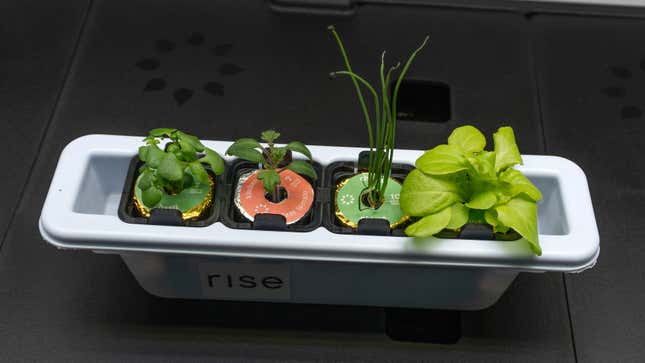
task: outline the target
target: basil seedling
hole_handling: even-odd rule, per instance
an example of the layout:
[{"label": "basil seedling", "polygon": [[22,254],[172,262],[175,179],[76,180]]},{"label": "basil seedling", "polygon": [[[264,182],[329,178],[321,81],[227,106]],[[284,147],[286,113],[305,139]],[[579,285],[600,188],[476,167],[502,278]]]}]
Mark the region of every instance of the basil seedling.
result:
[{"label": "basil seedling", "polygon": [[[140,176],[137,186],[141,189],[142,202],[149,208],[155,207],[162,199],[164,195],[177,195],[186,189],[197,185],[210,183],[208,174],[205,165],[209,167],[216,176],[224,172],[224,162],[217,152],[204,146],[197,137],[185,133],[176,129],[168,128],[157,128],[150,131],[148,136],[143,140],[147,145],[139,147],[139,159],[145,163],[139,170]],[[159,146],[160,142],[166,139],[170,141],[163,150]]]},{"label": "basil seedling", "polygon": [[257,140],[250,138],[242,138],[237,140],[230,146],[226,152],[227,155],[232,155],[251,162],[261,164],[262,169],[258,175],[258,179],[262,181],[263,187],[275,203],[279,200],[279,190],[281,182],[279,173],[285,170],[290,170],[296,173],[317,179],[317,174],[311,164],[303,160],[291,159],[289,151],[300,153],[310,160],[312,159],[311,152],[304,143],[297,141],[293,141],[281,147],[275,145],[275,140],[279,139],[280,133],[273,130],[267,130],[261,133],[261,140],[267,144],[265,148]]}]

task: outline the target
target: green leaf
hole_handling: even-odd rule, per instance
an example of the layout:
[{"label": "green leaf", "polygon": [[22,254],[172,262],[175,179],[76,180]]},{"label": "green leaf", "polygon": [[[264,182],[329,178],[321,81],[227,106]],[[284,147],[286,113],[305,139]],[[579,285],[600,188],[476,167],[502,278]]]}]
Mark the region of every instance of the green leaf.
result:
[{"label": "green leaf", "polygon": [[253,148],[239,146],[231,145],[226,152],[227,155],[237,156],[238,157],[255,163],[259,163],[264,161],[263,155],[258,151]]},{"label": "green leaf", "polygon": [[174,156],[179,160],[183,160],[184,158],[181,148],[177,143],[173,142],[168,144],[167,144],[164,151],[167,155],[169,153],[176,155]]},{"label": "green leaf", "polygon": [[144,162],[146,162],[149,146],[140,146],[138,151],[139,159]]},{"label": "green leaf", "polygon": [[261,133],[261,139],[266,142],[268,143],[272,143],[277,139],[279,138],[280,134],[281,133],[274,131],[276,130],[267,130]]},{"label": "green leaf", "polygon": [[285,157],[287,150],[285,147],[274,147],[270,150],[272,150],[272,154],[271,156],[274,164],[276,165],[280,163]]},{"label": "green leaf", "polygon": [[142,190],[142,200],[145,205],[150,208],[154,207],[161,199],[163,195],[163,193],[161,190],[154,186],[150,186],[150,187],[144,190]]},{"label": "green leaf", "polygon": [[481,210],[474,209],[470,209],[469,212],[469,223],[479,223],[481,224],[486,223],[485,216],[485,211]]},{"label": "green leaf", "polygon": [[237,140],[230,146],[233,147],[249,148],[253,149],[257,148],[259,149],[263,149],[262,145],[256,140],[251,138],[241,138]]},{"label": "green leaf", "polygon": [[138,186],[141,190],[145,190],[149,188],[152,184],[152,175],[149,171],[145,170],[141,175],[139,179]]},{"label": "green leaf", "polygon": [[276,170],[270,169],[272,170],[264,170],[260,171],[257,178],[263,181],[263,186],[266,192],[272,194],[274,191],[276,186],[280,184],[281,181],[280,176]]},{"label": "green leaf", "polygon": [[414,169],[408,175],[403,183],[400,195],[400,206],[402,211],[409,216],[423,216],[437,212],[449,206],[458,201],[462,201],[459,188],[456,182],[456,176],[452,175],[440,176],[433,176],[425,174],[418,169]]},{"label": "green leaf", "polygon": [[174,153],[172,154],[176,153],[182,149],[175,143],[168,143],[165,148],[165,152]]},{"label": "green leaf", "polygon": [[208,164],[215,175],[221,175],[225,169],[225,165],[223,160],[219,154],[213,150],[205,147],[204,150],[204,156],[198,160],[199,162]]},{"label": "green leaf", "polygon": [[472,209],[485,210],[490,208],[494,206],[497,202],[497,198],[495,190],[491,188],[486,188],[484,185],[482,189],[474,193],[466,204],[467,207]]},{"label": "green leaf", "polygon": [[166,155],[157,145],[153,144],[148,146],[147,147],[147,151],[145,156],[146,160],[145,159],[146,164],[153,168],[158,168],[162,160]]},{"label": "green leaf", "polygon": [[188,161],[193,161],[197,159],[197,152],[196,150],[191,143],[183,139],[180,139],[179,142],[181,153],[183,160]]},{"label": "green leaf", "polygon": [[156,128],[149,131],[149,136],[154,137],[159,137],[170,136],[173,132],[177,131],[177,129],[171,128]]},{"label": "green leaf", "polygon": [[457,202],[459,203],[454,203],[451,207],[452,209],[451,214],[451,218],[448,224],[445,228],[451,229],[455,230],[460,228],[468,222],[469,218],[469,209],[461,203]]},{"label": "green leaf", "polygon": [[478,175],[471,175],[471,177],[479,179],[491,179],[489,180],[497,179],[495,167],[495,161],[496,157],[495,152],[483,151],[478,154],[472,156],[468,156],[467,159],[470,164],[472,168]]},{"label": "green leaf", "polygon": [[542,252],[538,241],[537,218],[537,206],[535,202],[520,194],[518,197],[512,199],[506,204],[498,206],[494,209],[497,213],[497,218],[502,224],[511,228],[518,232],[522,237],[528,241],[534,253],[539,256]]},{"label": "green leaf", "polygon": [[297,141],[292,141],[286,145],[286,148],[294,152],[297,152],[305,156],[309,159],[311,160],[312,156],[310,151],[304,143]]},{"label": "green leaf", "polygon": [[497,218],[497,213],[494,209],[490,209],[485,211],[484,215],[486,223],[487,223],[493,227],[497,226],[500,222]]},{"label": "green leaf", "polygon": [[308,176],[316,180],[318,177],[316,172],[312,165],[307,162],[303,160],[294,160],[285,168],[295,172],[302,175]]},{"label": "green leaf", "polygon": [[511,198],[521,193],[525,194],[533,200],[537,201],[542,199],[542,195],[540,191],[533,185],[529,179],[524,176],[521,172],[515,169],[509,168],[500,174],[499,179],[502,181],[510,184]]},{"label": "green leaf", "polygon": [[405,231],[406,235],[414,237],[429,237],[439,232],[448,226],[451,219],[452,207],[448,207],[436,213],[428,215],[406,228]]},{"label": "green leaf", "polygon": [[509,187],[508,184],[500,183],[500,185],[495,190],[496,195],[497,199],[497,205],[505,204],[509,201],[515,196],[510,192],[512,188]]},{"label": "green leaf", "polygon": [[485,136],[476,128],[469,125],[455,128],[448,139],[448,144],[459,147],[464,153],[475,153],[483,151],[486,144]]},{"label": "green leaf", "polygon": [[191,172],[195,179],[196,179],[201,183],[209,183],[209,179],[208,174],[204,167],[201,163],[200,161],[194,161],[189,164],[189,165]]},{"label": "green leaf", "polygon": [[177,159],[173,153],[167,153],[163,158],[160,163],[158,172],[161,177],[170,181],[177,181],[182,180],[183,176],[183,169],[181,163]]},{"label": "green leaf", "polygon": [[467,161],[459,148],[453,145],[447,145],[443,144],[425,152],[416,162],[416,167],[427,174],[436,175],[441,175],[454,173],[463,170],[467,169]]},{"label": "green leaf", "polygon": [[189,143],[192,147],[194,149],[198,152],[202,152],[203,151],[205,147],[197,137],[192,135],[187,134],[181,131],[176,131],[176,133],[179,137],[179,140],[184,142],[185,143]]},{"label": "green leaf", "polygon": [[201,182],[195,178],[191,173],[187,172],[183,174],[181,185],[181,190],[184,190],[191,187],[192,186]]},{"label": "green leaf", "polygon": [[495,169],[498,172],[516,164],[522,164],[522,159],[516,143],[514,133],[511,127],[505,126],[507,127],[500,127],[497,132],[495,132],[493,136],[494,142],[494,149],[496,154]]},{"label": "green leaf", "polygon": [[148,145],[156,145],[160,143],[161,142],[157,139],[151,136],[148,136],[143,139],[143,141]]},{"label": "green leaf", "polygon": [[484,215],[486,223],[487,223],[493,227],[493,232],[507,233],[510,228],[509,227],[504,225],[499,221],[497,217],[497,212],[493,209],[491,209],[486,211]]}]

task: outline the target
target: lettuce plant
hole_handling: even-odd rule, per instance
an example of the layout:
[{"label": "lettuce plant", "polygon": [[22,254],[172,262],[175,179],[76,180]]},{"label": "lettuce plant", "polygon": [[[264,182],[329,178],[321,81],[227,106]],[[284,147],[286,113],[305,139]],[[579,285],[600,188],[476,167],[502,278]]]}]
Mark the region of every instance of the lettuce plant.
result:
[{"label": "lettuce plant", "polygon": [[317,172],[307,161],[287,158],[288,151],[297,152],[311,160],[312,156],[310,151],[304,143],[297,141],[293,141],[282,147],[276,146],[274,142],[281,134],[273,130],[267,130],[261,133],[261,140],[266,142],[267,146],[263,147],[257,140],[250,138],[242,138],[237,140],[230,146],[226,152],[227,155],[232,155],[248,161],[261,164],[262,168],[258,175],[258,179],[262,181],[265,190],[274,202],[279,201],[279,189],[281,182],[279,173],[285,170],[290,170],[296,173],[308,176],[317,180]]},{"label": "lettuce plant", "polygon": [[424,153],[416,162],[416,168],[408,175],[403,184],[400,201],[402,211],[406,214],[420,219],[406,228],[405,233],[410,236],[423,237],[431,236],[445,229],[458,230],[467,223],[488,223],[496,233],[507,233],[511,228],[528,241],[534,254],[541,255],[537,229],[537,201],[542,198],[540,191],[519,171],[512,167],[523,162],[515,141],[514,133],[511,127],[501,127],[493,135],[494,151],[485,151],[486,141],[484,135],[473,126],[462,126],[454,130],[448,139],[448,143],[436,147]]},{"label": "lettuce plant", "polygon": [[[385,73],[385,51],[381,54],[380,71],[380,86],[375,88],[364,78],[353,72],[348,56],[341,39],[333,25],[328,27],[336,41],[347,70],[337,71],[330,74],[332,78],[338,75],[348,76],[352,80],[364,117],[369,138],[370,151],[369,155],[368,180],[361,196],[362,201],[364,196],[370,207],[376,209],[384,202],[385,194],[392,167],[396,129],[397,102],[400,85],[404,77],[416,56],[426,45],[429,38],[425,38],[418,48],[412,52],[397,77],[392,91],[390,86],[395,72],[400,66],[400,62],[391,67]],[[362,87],[372,96],[374,108],[372,116],[368,110],[368,105],[363,94]]]},{"label": "lettuce plant", "polygon": [[[221,175],[224,171],[224,163],[221,157],[214,151],[204,146],[197,137],[182,132],[176,129],[166,128],[158,128],[150,131],[148,136],[143,140],[147,145],[139,147],[139,159],[145,163],[139,170],[140,175],[137,185],[141,190],[142,202],[150,208],[155,207],[165,195],[177,195],[186,189],[202,185],[211,185],[205,165],[209,166],[215,175]],[[159,143],[166,139],[171,140],[163,150],[159,147]],[[192,193],[188,193],[185,197],[190,199]]]}]

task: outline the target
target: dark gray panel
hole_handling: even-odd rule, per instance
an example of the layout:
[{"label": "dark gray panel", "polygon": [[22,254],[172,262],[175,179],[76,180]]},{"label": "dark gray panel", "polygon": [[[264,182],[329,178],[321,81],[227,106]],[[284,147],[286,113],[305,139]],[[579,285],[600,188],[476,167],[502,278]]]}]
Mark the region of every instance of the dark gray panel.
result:
[{"label": "dark gray panel", "polygon": [[[255,134],[272,125],[289,137],[310,143],[352,145],[366,144],[360,118],[349,81],[327,79],[327,72],[341,66],[335,46],[324,27],[334,21],[345,36],[358,70],[375,70],[381,48],[387,46],[393,56],[402,57],[427,33],[432,34],[432,46],[420,58],[410,75],[415,78],[447,82],[453,90],[453,120],[445,124],[403,123],[399,130],[399,146],[421,148],[444,140],[460,119],[478,124],[489,134],[501,123],[511,123],[516,129],[523,152],[540,153],[543,143],[535,111],[535,100],[524,18],[512,14],[464,12],[433,9],[365,6],[355,19],[280,16],[270,13],[262,2],[164,1],[103,1],[95,5],[75,64],[47,138],[0,257],[0,300],[9,308],[0,310],[0,340],[4,357],[54,361],[195,361],[213,359],[232,361],[287,360],[370,361],[454,360],[459,361],[574,361],[561,274],[522,274],[497,305],[484,311],[463,314],[464,338],[454,346],[396,343],[384,337],[382,310],[372,308],[215,302],[159,299],[146,294],[137,284],[118,257],[57,250],[45,244],[38,234],[36,222],[60,150],[73,138],[89,133],[143,134],[149,128],[163,124],[176,125],[208,139],[228,139]],[[181,87],[195,91],[192,97],[179,106],[172,93]],[[147,81],[161,77],[167,85],[158,91],[144,91]],[[218,82],[224,89],[215,96],[202,90],[207,82]]]},{"label": "dark gray panel", "polygon": [[49,120],[76,41],[83,15],[87,5],[87,0],[79,0],[60,2],[53,2],[38,0],[11,0],[0,3],[0,153],[4,157],[0,171],[0,189],[5,195],[0,200],[0,238],[3,236],[26,180],[29,170],[36,155],[46,125]]},{"label": "dark gray panel", "polygon": [[601,241],[600,259],[595,268],[578,275],[567,275],[567,284],[578,356],[582,362],[639,361],[645,354],[645,315],[642,308],[645,304],[645,279],[642,262],[645,257],[643,242],[645,238],[645,164],[640,153],[645,135],[644,111],[645,107],[645,22],[611,19],[540,16],[535,18],[540,91],[548,153],[561,155],[577,162],[585,171],[589,180]]},{"label": "dark gray panel", "polygon": [[[489,133],[502,123],[515,126],[524,153],[536,153],[542,146],[535,135],[539,128],[536,116],[531,68],[527,60],[528,46],[523,17],[510,14],[435,10],[431,8],[363,6],[355,18],[277,15],[269,11],[267,5],[254,2],[231,3],[194,0],[183,1],[127,1],[107,1],[97,4],[75,69],[61,103],[58,120],[74,127],[65,131],[67,138],[86,133],[100,125],[103,132],[141,134],[151,127],[161,124],[177,125],[212,139],[230,139],[258,133],[265,128],[274,127],[282,131],[286,138],[299,137],[303,142],[348,145],[367,145],[367,136],[351,83],[346,79],[329,80],[328,73],[342,68],[342,62],[334,41],[326,29],[328,24],[336,24],[345,39],[355,70],[372,79],[376,79],[381,50],[387,47],[390,62],[404,59],[426,34],[431,35],[430,46],[418,57],[409,74],[409,78],[445,82],[451,87],[453,121],[443,124],[408,122],[399,124],[399,147],[425,147],[445,139],[452,128],[461,123],[476,123]],[[183,92],[180,106],[173,94],[182,88],[193,92]],[[202,89],[210,82],[218,83],[210,89],[215,95]]]}]

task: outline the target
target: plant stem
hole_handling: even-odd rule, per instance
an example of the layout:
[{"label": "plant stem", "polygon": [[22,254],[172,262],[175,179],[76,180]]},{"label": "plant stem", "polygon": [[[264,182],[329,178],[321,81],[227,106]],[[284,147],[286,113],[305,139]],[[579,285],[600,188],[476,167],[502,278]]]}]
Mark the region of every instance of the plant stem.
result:
[{"label": "plant stem", "polygon": [[280,202],[280,195],[279,184],[278,184],[274,186],[274,189],[272,194],[271,197],[273,203],[276,203]]},{"label": "plant stem", "polygon": [[[368,131],[370,150],[370,165],[371,163],[372,153],[371,153],[374,147],[374,139],[373,137],[371,121],[367,107],[360,88],[356,79],[352,76],[352,81],[356,90],[360,105],[364,115]],[[334,26],[332,25],[328,27],[333,35],[338,45],[346,67],[349,72],[353,72],[350,64],[348,56],[346,52],[342,41]]]},{"label": "plant stem", "polygon": [[[377,133],[380,121],[380,107],[379,98],[377,93],[370,83],[360,76],[350,71],[338,71],[331,73],[335,75],[338,74],[351,76],[354,81],[359,82],[365,87],[367,88],[374,98],[375,118],[377,120]],[[380,143],[381,138],[377,134],[377,143],[374,150],[371,144],[370,148],[369,161],[369,165],[368,170],[375,170],[377,167],[378,155],[375,155],[375,150],[377,154],[382,149],[382,145]],[[373,173],[368,173],[368,185],[374,185],[375,181]],[[369,137],[372,138],[372,135]]]},{"label": "plant stem", "polygon": [[[398,94],[401,83],[409,68],[419,52],[426,46],[430,36],[426,36],[421,44],[415,49],[406,62],[400,74],[399,75],[393,91],[391,102],[391,113],[390,117],[392,124],[390,131],[389,140],[387,149],[389,152],[387,167],[387,171],[388,179],[391,168],[393,157],[394,147],[396,132],[397,110]],[[387,184],[382,186],[381,195],[384,195]]]}]

